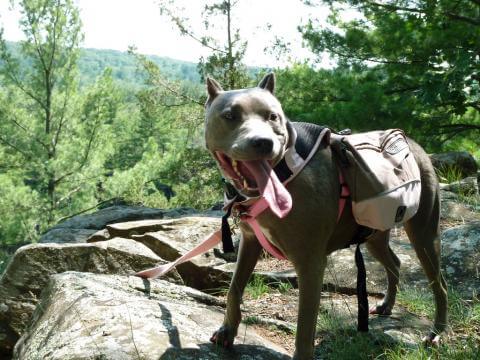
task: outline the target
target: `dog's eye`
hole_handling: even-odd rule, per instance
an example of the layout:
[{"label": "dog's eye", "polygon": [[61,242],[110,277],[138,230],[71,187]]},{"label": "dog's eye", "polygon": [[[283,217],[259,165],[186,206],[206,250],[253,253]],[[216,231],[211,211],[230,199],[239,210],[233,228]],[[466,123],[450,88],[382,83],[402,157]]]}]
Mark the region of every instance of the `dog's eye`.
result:
[{"label": "dog's eye", "polygon": [[222,113],[222,117],[226,120],[230,121],[233,120],[233,115],[231,111],[226,111]]},{"label": "dog's eye", "polygon": [[269,120],[274,121],[278,119],[278,114],[271,112],[273,113],[270,113],[268,118]]}]

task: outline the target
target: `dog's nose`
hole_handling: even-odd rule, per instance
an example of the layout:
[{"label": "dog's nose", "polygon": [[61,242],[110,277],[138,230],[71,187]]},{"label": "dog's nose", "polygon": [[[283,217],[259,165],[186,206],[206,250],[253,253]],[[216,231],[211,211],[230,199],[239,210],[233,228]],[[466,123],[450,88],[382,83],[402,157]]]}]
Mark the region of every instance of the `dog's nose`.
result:
[{"label": "dog's nose", "polygon": [[273,140],[269,138],[257,137],[255,137],[250,140],[251,145],[255,150],[258,154],[260,154],[265,155],[270,154],[273,149]]}]

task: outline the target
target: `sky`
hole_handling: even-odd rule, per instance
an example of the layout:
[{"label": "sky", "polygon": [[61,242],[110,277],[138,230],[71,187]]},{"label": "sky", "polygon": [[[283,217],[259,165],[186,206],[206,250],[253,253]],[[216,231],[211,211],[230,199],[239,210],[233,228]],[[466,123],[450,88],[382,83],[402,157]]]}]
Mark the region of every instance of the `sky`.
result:
[{"label": "sky", "polygon": [[[156,0],[74,0],[80,10],[84,35],[83,47],[126,51],[130,45],[134,45],[140,53],[163,56],[189,61],[197,62],[200,56],[210,53],[192,38],[182,36],[168,18],[160,14],[159,6]],[[233,19],[240,29],[241,36],[249,42],[244,62],[250,66],[259,66],[272,67],[285,65],[288,61],[286,57],[279,61],[264,49],[272,44],[275,36],[283,38],[290,43],[290,59],[303,60],[312,56],[309,50],[303,47],[301,37],[297,30],[298,25],[307,22],[309,18],[317,19],[324,24],[329,9],[323,7],[311,7],[304,5],[302,0],[239,0]],[[4,28],[4,35],[7,40],[16,41],[22,39],[23,35],[18,25],[20,14],[18,10],[8,8],[10,0],[0,0],[0,23]],[[175,0],[175,5],[185,9],[181,13],[183,17],[187,17],[195,33],[202,34],[203,29],[201,15],[203,1]],[[226,36],[220,28],[221,24],[215,24],[208,34],[223,40]],[[329,60],[324,58],[323,65],[328,66]],[[267,24],[271,24],[271,28],[267,30]]]}]

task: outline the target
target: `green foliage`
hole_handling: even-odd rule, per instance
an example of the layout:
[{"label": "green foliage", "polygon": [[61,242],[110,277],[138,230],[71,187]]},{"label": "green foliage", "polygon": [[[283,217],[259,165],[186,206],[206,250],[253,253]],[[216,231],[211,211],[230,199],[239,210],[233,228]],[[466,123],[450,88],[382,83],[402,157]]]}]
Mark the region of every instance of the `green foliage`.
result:
[{"label": "green foliage", "polygon": [[38,235],[38,231],[44,225],[41,222],[43,218],[42,213],[43,209],[39,200],[39,194],[23,183],[23,179],[14,177],[15,176],[0,173],[0,244],[5,245],[9,244],[31,242],[35,240]]},{"label": "green foliage", "polygon": [[289,282],[279,282],[277,288],[278,286],[278,289],[281,294],[285,294],[289,292],[293,287],[291,283]]},{"label": "green foliage", "polygon": [[439,178],[440,182],[446,183],[448,184],[459,181],[459,180],[463,179],[464,175],[463,177],[462,171],[459,167],[455,165],[456,166],[449,166],[438,169],[437,170],[437,174]]},{"label": "green foliage", "polygon": [[242,321],[244,324],[249,325],[255,325],[260,324],[262,323],[261,319],[260,319],[256,316],[246,316]]},{"label": "green foliage", "polygon": [[[145,77],[143,73],[138,71],[138,64],[136,59],[124,52],[114,50],[86,49],[82,49],[79,56],[78,65],[80,76],[80,85],[83,86],[93,83],[98,76],[102,74],[105,68],[112,68],[112,78],[123,86],[137,88],[141,87],[144,83]],[[197,71],[196,64],[189,62],[151,55],[147,58],[155,63],[163,73],[171,80],[184,80],[199,84],[200,77]]]},{"label": "green foliage", "polygon": [[[176,206],[191,206],[204,209],[210,207],[221,199],[220,180],[215,163],[203,148],[198,126],[202,122],[204,96],[203,89],[167,79],[156,63],[146,57],[133,53],[145,78],[145,86],[136,92],[135,107],[135,117],[121,118],[118,134],[120,145],[108,162],[108,167],[112,170],[113,176],[105,179],[103,198],[120,197],[131,203],[157,207]],[[171,186],[176,195],[169,203],[164,195],[155,188],[155,183]]]},{"label": "green foliage", "polygon": [[[365,88],[364,80],[354,81],[352,90],[364,97],[364,104],[375,125],[377,119],[369,111],[372,106],[383,111],[385,117],[397,122],[406,122],[407,126],[423,133],[423,138],[436,148],[460,133],[480,130],[478,114],[480,110],[480,91],[478,73],[480,44],[478,40],[480,33],[478,17],[480,6],[477,2],[464,0],[454,2],[446,0],[412,2],[401,0],[382,2],[347,0],[335,1],[329,0],[321,2],[330,5],[331,13],[329,17],[330,27],[321,27],[313,19],[300,29],[304,38],[314,52],[320,54],[326,51],[337,59],[339,69],[348,69],[351,73],[368,79],[368,73],[371,77],[371,89]],[[341,8],[346,6],[356,8],[362,16],[350,21],[343,21]],[[398,117],[397,106],[407,105]],[[352,117],[362,116],[361,112],[351,112]],[[350,96],[343,101],[354,101]],[[438,135],[433,140],[430,135]],[[342,87],[341,83],[334,88]]]},{"label": "green foliage", "polygon": [[[65,149],[79,144],[65,143],[65,138],[78,139],[76,132],[76,116],[77,104],[74,99],[76,72],[76,63],[78,56],[78,44],[81,39],[79,13],[70,0],[24,0],[19,2],[21,10],[20,26],[27,40],[21,42],[17,55],[10,52],[4,39],[0,36],[0,72],[5,88],[5,94],[0,103],[0,112],[5,120],[0,126],[1,130],[0,142],[5,146],[4,150],[7,156],[21,161],[24,172],[18,175],[24,177],[27,184],[38,194],[37,203],[32,204],[32,208],[42,208],[42,216],[38,222],[51,224],[55,218],[57,210],[62,206],[61,202],[68,198],[68,193],[74,190],[74,185],[68,186],[66,181],[75,162],[70,151]],[[29,67],[20,66],[21,61],[28,63]],[[82,166],[87,162],[85,157],[80,160]],[[81,153],[76,147],[75,154]],[[64,191],[58,191],[63,186]]]},{"label": "green foliage", "polygon": [[399,304],[406,307],[408,311],[412,312],[421,316],[425,316],[429,317],[433,316],[434,309],[432,307],[433,298],[431,293],[426,291],[414,288],[402,287],[399,291],[397,295],[397,300]]},{"label": "green foliage", "polygon": [[374,71],[364,67],[356,67],[354,71],[350,69],[342,67],[332,70],[316,70],[305,64],[297,64],[289,68],[277,71],[278,78],[277,95],[281,102],[285,111],[293,120],[310,122],[330,126],[338,130],[345,128],[350,128],[356,131],[364,131],[379,128],[401,127],[407,130],[414,128],[416,124],[412,119],[411,114],[414,108],[414,104],[410,99],[399,96],[391,97],[385,94],[380,84],[385,81],[385,74],[382,70]]},{"label": "green foliage", "polygon": [[269,287],[266,283],[264,277],[260,276],[261,275],[254,274],[253,276],[248,283],[245,289],[245,293],[247,294],[254,299],[258,299],[270,291]]}]

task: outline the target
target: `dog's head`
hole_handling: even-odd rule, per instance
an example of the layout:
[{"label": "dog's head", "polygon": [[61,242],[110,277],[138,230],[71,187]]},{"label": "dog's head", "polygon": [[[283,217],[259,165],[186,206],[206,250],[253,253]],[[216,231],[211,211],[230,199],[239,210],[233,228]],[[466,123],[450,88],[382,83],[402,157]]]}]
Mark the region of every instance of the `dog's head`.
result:
[{"label": "dog's head", "polygon": [[207,92],[205,134],[207,148],[216,159],[223,173],[234,185],[237,189],[246,195],[252,196],[264,193],[266,187],[273,186],[275,191],[282,191],[277,189],[278,180],[271,169],[282,159],[291,138],[291,128],[284,114],[280,103],[273,94],[275,87],[275,77],[272,73],[265,76],[258,86],[254,88],[227,91],[223,91],[219,83],[212,79],[207,79]]}]

